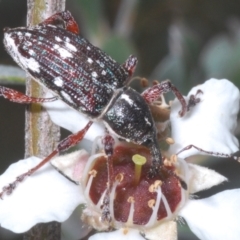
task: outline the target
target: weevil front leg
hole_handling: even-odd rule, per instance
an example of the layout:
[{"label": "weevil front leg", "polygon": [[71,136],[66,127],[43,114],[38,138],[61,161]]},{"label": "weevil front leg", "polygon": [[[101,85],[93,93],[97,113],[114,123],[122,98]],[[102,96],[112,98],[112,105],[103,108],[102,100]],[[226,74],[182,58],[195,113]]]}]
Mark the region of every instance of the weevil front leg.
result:
[{"label": "weevil front leg", "polygon": [[65,151],[71,147],[75,146],[77,143],[83,139],[86,133],[92,124],[94,122],[90,121],[89,121],[87,125],[81,130],[78,132],[74,134],[69,135],[68,137],[64,139],[58,144],[56,149],[39,163],[39,164],[34,167],[30,169],[26,172],[18,176],[15,181],[3,187],[2,192],[0,193],[0,197],[2,200],[3,195],[6,194],[8,195],[11,194],[16,187],[18,183],[22,182],[25,178],[31,175],[48,162],[56,155],[60,152]]},{"label": "weevil front leg", "polygon": [[183,96],[172,83],[168,80],[166,80],[147,89],[141,94],[145,101],[150,104],[151,103],[157,100],[161,94],[171,91],[173,92],[180,102],[182,106],[182,110],[178,112],[181,117],[185,115],[188,109],[188,105]]},{"label": "weevil front leg", "polygon": [[195,95],[191,94],[193,95],[190,95],[187,107],[187,111],[191,110],[189,109],[191,108],[195,106],[197,105],[195,104],[197,104],[202,100],[198,97],[197,96],[197,95],[202,94],[203,94],[203,91],[199,89],[198,89]]},{"label": "weevil front leg", "polygon": [[192,144],[190,144],[183,148],[175,154],[178,155],[183,152],[189,150],[193,148],[199,151],[200,152],[204,153],[208,155],[220,157],[231,158],[238,160],[239,155],[239,151],[236,152],[232,154],[230,154],[219,152],[208,151],[196,146]]},{"label": "weevil front leg", "polygon": [[79,29],[78,25],[74,19],[69,11],[64,11],[55,14],[45,20],[39,24],[39,26],[54,25],[58,27],[61,27],[73,33],[78,34],[79,34]]},{"label": "weevil front leg", "polygon": [[23,104],[34,103],[38,103],[49,102],[54,101],[58,99],[58,97],[44,98],[37,98],[28,96],[18,91],[2,86],[0,86],[0,96],[2,96],[7,99],[13,102],[21,103]]}]

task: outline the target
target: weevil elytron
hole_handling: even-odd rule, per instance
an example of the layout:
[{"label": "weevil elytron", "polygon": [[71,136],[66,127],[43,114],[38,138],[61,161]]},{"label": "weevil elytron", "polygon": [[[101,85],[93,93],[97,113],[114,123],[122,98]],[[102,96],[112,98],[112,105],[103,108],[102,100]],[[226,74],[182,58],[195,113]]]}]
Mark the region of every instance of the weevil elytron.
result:
[{"label": "weevil elytron", "polygon": [[[137,62],[137,58],[131,55],[122,66],[105,53],[78,35],[79,31],[76,23],[69,11],[66,11],[55,14],[35,27],[22,27],[11,29],[8,28],[4,29],[4,44],[7,51],[18,64],[38,82],[46,87],[71,107],[81,112],[89,117],[89,123],[79,132],[71,135],[60,142],[57,148],[38,165],[27,172],[18,177],[15,182],[4,188],[0,196],[1,198],[4,193],[11,193],[15,185],[34,172],[60,151],[64,151],[73,146],[83,139],[85,133],[91,125],[93,121],[103,121],[109,133],[104,139],[105,150],[108,157],[109,166],[114,143],[111,133],[117,137],[123,140],[146,146],[150,149],[152,157],[152,166],[148,176],[151,177],[155,175],[163,165],[162,158],[157,138],[157,134],[153,119],[148,105],[158,99],[160,94],[172,91],[182,104],[182,108],[179,113],[182,117],[187,110],[187,105],[183,97],[169,81],[162,82],[149,88],[140,94],[128,86],[136,66]],[[4,97],[12,101],[23,103],[28,103],[50,101],[56,99],[33,98],[4,87],[0,87],[0,94]],[[183,182],[180,183],[184,186]]]}]

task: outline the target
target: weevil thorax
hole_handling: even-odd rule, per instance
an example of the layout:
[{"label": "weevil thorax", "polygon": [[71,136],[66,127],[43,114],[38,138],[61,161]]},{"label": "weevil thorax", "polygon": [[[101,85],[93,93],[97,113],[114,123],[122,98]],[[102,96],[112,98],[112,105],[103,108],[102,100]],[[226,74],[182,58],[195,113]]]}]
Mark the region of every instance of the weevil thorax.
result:
[{"label": "weevil thorax", "polygon": [[61,27],[58,22],[58,25],[42,24],[32,27],[27,28],[22,27],[13,29],[4,29],[4,44],[6,49],[16,62],[38,82],[57,94],[62,100],[75,109],[78,110],[92,118],[98,117],[104,110],[114,95],[116,90],[122,88],[127,82],[131,76],[137,62],[136,58],[131,56],[122,66],[105,53],[75,33]]},{"label": "weevil thorax", "polygon": [[103,119],[107,125],[115,134],[129,142],[133,142],[138,144],[142,144],[146,146],[151,146],[154,141],[153,139],[156,135],[156,131],[154,122],[148,106],[147,104],[140,94],[132,88],[128,87],[123,89],[120,93],[118,97],[116,97],[104,115]]}]

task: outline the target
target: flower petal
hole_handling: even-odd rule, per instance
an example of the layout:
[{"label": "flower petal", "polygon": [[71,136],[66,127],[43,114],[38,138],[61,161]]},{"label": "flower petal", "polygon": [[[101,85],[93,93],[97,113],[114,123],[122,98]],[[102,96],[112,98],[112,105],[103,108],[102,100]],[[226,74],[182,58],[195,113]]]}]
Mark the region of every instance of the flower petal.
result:
[{"label": "flower petal", "polygon": [[75,240],[84,238],[85,236],[89,234],[92,229],[91,227],[83,222],[80,217],[82,212],[82,205],[78,207],[77,207],[73,213],[66,221],[61,224],[61,240]]},{"label": "flower petal", "polygon": [[80,182],[81,178],[82,178],[84,169],[89,157],[89,154],[83,149],[78,151],[77,151],[67,154],[68,155],[59,156],[51,160],[51,164],[62,173],[70,179],[76,182]]},{"label": "flower petal", "polygon": [[[67,104],[60,100],[59,100],[51,102],[47,102],[43,104],[44,107],[48,112],[52,121],[57,125],[66,129],[73,133],[75,133],[84,128],[84,127],[90,120],[90,119],[80,112],[75,110],[67,105]],[[103,136],[105,132],[105,129],[103,124],[94,122],[93,124],[87,132],[84,138],[85,138],[91,141],[94,141],[97,136]],[[46,97],[52,97],[51,93],[47,93]]]},{"label": "flower petal", "polygon": [[[187,101],[192,93],[194,96],[199,89],[204,93],[196,95],[202,100],[196,106],[192,107],[188,113],[181,118],[178,113],[181,108],[179,101],[175,100],[172,105],[171,116],[172,137],[174,138],[175,142],[170,148],[171,153],[176,153],[185,147],[192,144],[204,150],[229,154],[236,152],[239,145],[237,140],[233,134],[237,124],[236,120],[239,109],[239,102],[240,98],[239,91],[232,83],[225,79],[221,80],[211,79],[202,84],[195,87],[188,93]],[[192,148],[179,154],[179,157],[184,158],[193,155],[205,153],[201,152],[194,148]]]},{"label": "flower petal", "polygon": [[[48,163],[35,173],[26,179],[16,187],[12,194],[3,196],[3,200],[0,200],[0,222],[1,226],[14,232],[18,233],[25,232],[37,223],[55,221],[62,222],[66,220],[80,203],[85,203],[79,187],[64,177]],[[5,173],[0,176],[0,189],[16,179],[17,176],[25,172],[39,163],[41,159],[34,157],[32,157],[13,164],[7,169]]]},{"label": "flower petal", "polygon": [[151,240],[177,240],[177,231],[176,222],[174,221],[167,221],[169,222],[164,222],[158,226],[157,227],[148,229],[144,231],[146,239]]},{"label": "flower petal", "polygon": [[189,177],[188,186],[190,193],[193,193],[198,192],[202,190],[208,189],[225,181],[227,181],[227,178],[213,170],[207,168],[202,166],[200,166],[193,164],[188,164],[189,170]]},{"label": "flower petal", "polygon": [[179,215],[183,217],[187,222],[191,230],[202,240],[210,240],[214,239],[223,240],[229,239],[234,240],[240,240],[240,230],[239,226],[240,218],[240,189],[234,189],[221,192],[208,198],[203,199],[199,200],[189,200],[186,206],[180,211]]},{"label": "flower petal", "polygon": [[107,232],[99,233],[95,234],[88,239],[91,240],[124,240],[122,239],[127,240],[145,240],[145,238],[141,236],[141,235],[137,229],[131,229],[127,228],[129,229],[121,229],[111,232]]}]

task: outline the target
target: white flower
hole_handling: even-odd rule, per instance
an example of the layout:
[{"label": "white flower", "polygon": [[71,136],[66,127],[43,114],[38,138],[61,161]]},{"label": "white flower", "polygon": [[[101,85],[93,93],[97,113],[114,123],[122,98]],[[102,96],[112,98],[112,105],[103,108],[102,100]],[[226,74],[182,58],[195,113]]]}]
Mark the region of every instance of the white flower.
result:
[{"label": "white flower", "polygon": [[[26,231],[38,222],[65,221],[79,204],[85,204],[89,210],[99,211],[88,198],[87,183],[84,173],[91,167],[89,161],[94,161],[95,156],[89,157],[86,151],[82,150],[77,152],[54,159],[53,164],[59,168],[70,178],[76,181],[82,181],[82,188],[76,185],[68,180],[48,164],[19,184],[11,195],[4,195],[0,205],[0,222],[1,226],[17,233]],[[192,89],[187,98],[192,94],[196,93],[199,88],[203,93],[196,96],[202,100],[188,112],[185,117],[179,118],[178,113],[181,107],[176,99],[172,104],[171,117],[172,134],[175,142],[170,149],[171,153],[176,153],[188,145],[192,144],[204,150],[223,153],[230,155],[238,150],[238,143],[233,134],[236,126],[236,117],[239,110],[239,91],[232,83],[226,80],[218,80],[212,79]],[[240,239],[240,231],[238,225],[240,218],[239,210],[240,204],[240,189],[221,192],[208,198],[199,200],[191,199],[184,201],[179,209],[178,215],[184,218],[193,232],[201,239],[229,239],[233,240]],[[180,160],[180,175],[188,183],[188,190],[182,197],[216,185],[223,182],[226,178],[211,170],[192,164],[186,164]],[[144,239],[142,233],[149,239],[168,239],[164,234],[165,230],[172,226],[173,222],[168,222],[149,228],[141,227],[132,225],[128,228],[123,228],[124,224],[115,225],[116,231],[98,233],[90,237],[91,240],[124,239]],[[73,132],[79,131],[88,121],[85,117],[75,111],[70,109],[60,101],[44,104],[54,122],[59,125],[68,129]],[[36,165],[41,160],[33,157],[12,164],[0,178],[0,188],[13,181],[17,175]],[[85,137],[91,141],[104,134],[104,129],[101,123],[94,123]],[[179,154],[181,158],[204,153],[192,148]],[[85,235],[86,231],[82,230],[82,235],[78,235],[78,239]]]}]

